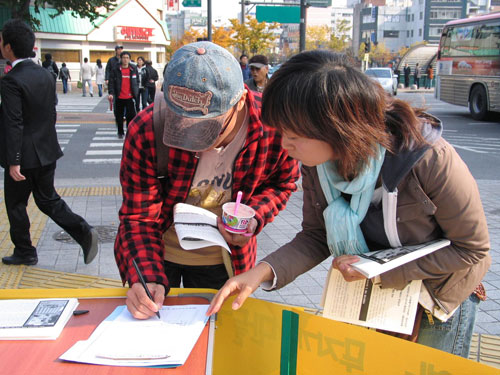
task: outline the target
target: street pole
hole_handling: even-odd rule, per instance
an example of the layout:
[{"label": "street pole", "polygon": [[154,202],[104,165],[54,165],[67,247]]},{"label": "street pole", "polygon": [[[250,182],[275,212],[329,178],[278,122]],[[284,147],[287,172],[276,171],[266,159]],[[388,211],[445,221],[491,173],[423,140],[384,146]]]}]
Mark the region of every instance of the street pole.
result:
[{"label": "street pole", "polygon": [[306,29],[306,9],[305,0],[300,0],[300,21],[299,32],[300,36],[299,45],[299,52],[301,52],[305,50]]},{"label": "street pole", "polygon": [[245,5],[244,0],[241,0],[241,25],[244,25],[245,19]]},{"label": "street pole", "polygon": [[207,26],[208,28],[207,33],[208,41],[212,42],[212,0],[208,0],[207,3]]}]

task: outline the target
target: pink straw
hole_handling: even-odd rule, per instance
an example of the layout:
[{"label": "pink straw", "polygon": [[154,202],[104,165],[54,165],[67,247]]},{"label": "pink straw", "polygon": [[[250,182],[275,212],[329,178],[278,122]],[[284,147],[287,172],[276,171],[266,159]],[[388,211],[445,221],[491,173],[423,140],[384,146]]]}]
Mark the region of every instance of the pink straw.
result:
[{"label": "pink straw", "polygon": [[237,197],[234,209],[234,214],[236,217],[238,209],[238,208],[240,204],[242,197],[242,191],[240,191],[237,193]]}]

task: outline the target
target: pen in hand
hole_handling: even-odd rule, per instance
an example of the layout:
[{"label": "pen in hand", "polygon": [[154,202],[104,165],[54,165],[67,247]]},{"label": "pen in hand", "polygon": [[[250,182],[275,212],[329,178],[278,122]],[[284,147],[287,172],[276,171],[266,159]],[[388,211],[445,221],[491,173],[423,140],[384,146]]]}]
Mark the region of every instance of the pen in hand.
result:
[{"label": "pen in hand", "polygon": [[[154,300],[148,288],[141,272],[135,260],[136,259],[132,259],[133,264],[136,271],[138,275],[141,285],[143,286],[148,297],[154,302]],[[156,314],[159,319],[161,319],[159,311],[157,311]]]}]

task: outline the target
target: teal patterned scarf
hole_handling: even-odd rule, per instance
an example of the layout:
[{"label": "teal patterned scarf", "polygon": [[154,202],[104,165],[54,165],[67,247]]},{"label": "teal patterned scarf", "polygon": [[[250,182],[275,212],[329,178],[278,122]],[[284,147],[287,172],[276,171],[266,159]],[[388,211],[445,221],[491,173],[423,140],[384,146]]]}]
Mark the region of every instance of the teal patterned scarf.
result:
[{"label": "teal patterned scarf", "polygon": [[[329,161],[316,166],[322,190],[329,206],[323,211],[326,229],[328,246],[333,257],[345,254],[359,254],[369,251],[360,227],[369,207],[380,171],[383,163],[386,149],[379,144],[377,158],[370,158],[368,165],[353,181],[345,181],[337,172],[336,163]],[[343,193],[351,195],[350,204],[340,194]]]}]

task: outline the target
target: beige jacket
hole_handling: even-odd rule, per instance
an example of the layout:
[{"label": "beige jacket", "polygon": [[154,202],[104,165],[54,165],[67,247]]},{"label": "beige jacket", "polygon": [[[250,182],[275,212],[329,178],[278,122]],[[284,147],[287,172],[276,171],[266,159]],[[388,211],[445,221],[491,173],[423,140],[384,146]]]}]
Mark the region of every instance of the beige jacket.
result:
[{"label": "beige jacket", "polygon": [[[451,241],[451,245],[381,275],[382,288],[403,288],[409,281],[422,279],[437,304],[445,311],[451,311],[464,301],[481,281],[489,268],[491,261],[489,250],[490,246],[487,225],[476,182],[465,164],[450,144],[441,138],[424,152],[397,184],[397,190],[391,190],[397,197],[397,202],[394,228],[402,245],[416,244],[444,237]],[[302,231],[290,242],[262,260],[272,265],[277,277],[277,288],[281,288],[331,255],[327,246],[323,212],[327,205],[315,168],[303,167],[303,180],[304,198]],[[390,247],[384,227],[381,211],[372,206],[362,225],[363,233],[371,249]],[[394,173],[395,168],[386,168],[387,177]]]}]

